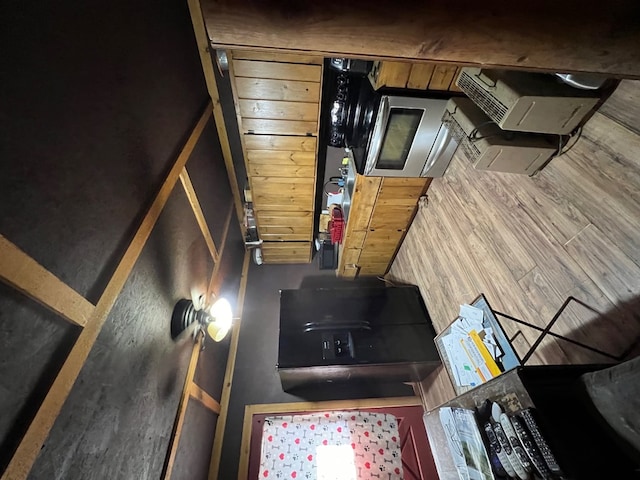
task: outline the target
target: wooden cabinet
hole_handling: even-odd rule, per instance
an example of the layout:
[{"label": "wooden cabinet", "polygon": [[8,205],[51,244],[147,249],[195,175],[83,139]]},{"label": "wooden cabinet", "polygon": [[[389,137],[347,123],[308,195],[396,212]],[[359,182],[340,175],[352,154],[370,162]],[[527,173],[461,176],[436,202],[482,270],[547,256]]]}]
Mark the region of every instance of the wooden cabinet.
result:
[{"label": "wooden cabinet", "polygon": [[318,134],[322,71],[322,59],[316,56],[280,55],[248,51],[232,51],[231,56],[231,81],[253,204],[260,238],[264,241],[262,248],[264,263],[308,263],[311,259],[317,161]]},{"label": "wooden cabinet", "polygon": [[345,236],[339,260],[338,275],[343,277],[352,278],[359,276],[375,276],[384,275],[388,270],[416,212],[419,199],[424,194],[431,180],[430,178],[410,178],[368,177],[357,175],[351,210],[346,229]]},{"label": "wooden cabinet", "polygon": [[374,88],[378,89],[383,87],[441,91],[460,91],[455,82],[461,67],[454,65],[423,63],[397,62],[384,61],[376,61],[369,77]]}]

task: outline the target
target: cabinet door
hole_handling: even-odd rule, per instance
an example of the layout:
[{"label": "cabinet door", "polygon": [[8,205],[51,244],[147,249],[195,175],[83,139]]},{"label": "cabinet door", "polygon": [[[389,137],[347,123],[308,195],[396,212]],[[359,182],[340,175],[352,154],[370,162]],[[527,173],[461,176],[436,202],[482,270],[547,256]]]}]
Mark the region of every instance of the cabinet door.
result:
[{"label": "cabinet door", "polygon": [[263,259],[265,263],[308,263],[311,259],[311,242],[264,242],[261,246],[262,249]]}]

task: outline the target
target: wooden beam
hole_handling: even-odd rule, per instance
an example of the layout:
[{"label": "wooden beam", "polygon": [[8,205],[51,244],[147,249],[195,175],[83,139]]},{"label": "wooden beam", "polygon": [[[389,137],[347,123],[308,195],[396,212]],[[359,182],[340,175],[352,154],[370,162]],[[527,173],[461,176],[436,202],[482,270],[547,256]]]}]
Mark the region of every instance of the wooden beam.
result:
[{"label": "wooden beam", "polygon": [[0,234],[0,279],[69,321],[79,326],[84,326],[94,310],[94,305],[38,263],[6,238]]},{"label": "wooden beam", "polygon": [[193,211],[208,248],[212,257],[213,261],[217,263],[219,259],[219,255],[203,212],[192,183],[186,167],[185,167],[180,175],[180,179]]},{"label": "wooden beam", "polygon": [[197,44],[208,91],[212,100],[214,117],[215,122],[225,164],[231,189],[233,195],[237,218],[242,230],[242,226],[244,215],[244,206],[240,193],[227,132],[221,105],[210,49],[209,40],[207,35],[203,16],[199,0],[188,0],[188,4]]},{"label": "wooden beam", "polygon": [[3,475],[1,480],[17,480],[26,478],[33,465],[52,426],[72,388],[97,337],[144,246],[175,185],[205,126],[211,117],[211,104],[204,111],[163,183],[97,304],[95,308],[58,374]]},{"label": "wooden beam", "polygon": [[221,410],[220,404],[211,396],[194,382],[192,381],[189,392],[191,397],[200,402],[204,406],[215,413],[219,414]]},{"label": "wooden beam", "polygon": [[[212,294],[217,294],[219,290],[222,280],[220,272],[222,261],[217,261],[214,267],[210,280],[208,292],[208,297],[210,299]],[[223,233],[223,238],[220,249],[219,253],[219,257],[222,258],[227,242],[231,220],[233,212],[233,202],[229,207],[228,213],[225,222]]]},{"label": "wooden beam", "polygon": [[236,308],[236,313],[238,321],[234,322],[231,333],[231,343],[226,368],[220,405],[221,412],[217,422],[210,464],[209,475],[209,480],[218,480],[218,476],[222,451],[223,441],[225,430],[231,390],[235,366],[242,315],[247,284],[249,265],[251,256],[249,252],[245,252],[241,279]]},{"label": "wooden beam", "polygon": [[390,397],[384,398],[327,401],[315,402],[303,402],[287,403],[246,405],[244,416],[238,474],[238,479],[244,479],[248,478],[252,423],[253,415],[260,414],[279,414],[293,412],[304,412],[365,409],[370,408],[384,408],[422,405],[418,397]]},{"label": "wooden beam", "polygon": [[273,53],[280,49],[285,53],[312,54],[327,57],[354,57],[391,60],[424,61],[559,72],[598,72],[613,76],[640,78],[640,31],[637,27],[638,9],[637,0],[614,0],[598,8],[588,8],[579,0],[541,0],[516,4],[505,0],[488,0],[484,2],[461,0],[453,7],[450,2],[438,0],[424,2],[360,1],[327,0],[322,2],[296,2],[294,10],[291,3],[278,0],[253,1],[249,0],[202,0],[202,8],[211,44],[216,47],[234,49],[259,49]]},{"label": "wooden beam", "polygon": [[197,338],[193,346],[189,364],[184,383],[183,389],[178,406],[176,417],[169,443],[168,451],[163,468],[161,479],[170,479],[177,451],[189,399],[192,394],[193,380],[203,342],[203,333],[199,333]]}]

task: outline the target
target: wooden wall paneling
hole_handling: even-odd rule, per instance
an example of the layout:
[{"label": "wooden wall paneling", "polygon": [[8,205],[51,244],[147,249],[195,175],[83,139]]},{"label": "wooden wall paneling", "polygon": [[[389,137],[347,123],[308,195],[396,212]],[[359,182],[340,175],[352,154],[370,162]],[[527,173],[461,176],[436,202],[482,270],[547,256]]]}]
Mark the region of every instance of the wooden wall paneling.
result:
[{"label": "wooden wall paneling", "polygon": [[458,92],[462,92],[462,89],[459,88],[456,82],[460,74],[463,67],[457,67],[457,69],[454,75],[454,79],[453,79],[449,88],[450,91]]},{"label": "wooden wall paneling", "polygon": [[278,150],[274,151],[266,150],[251,150],[247,149],[247,159],[250,164],[258,165],[262,164],[272,166],[276,165],[295,166],[314,166],[316,162],[316,156],[315,152],[303,151],[292,151]]},{"label": "wooden wall paneling", "polygon": [[453,80],[457,70],[457,66],[436,65],[432,76],[428,86],[428,90],[448,90]]},{"label": "wooden wall paneling", "polygon": [[311,242],[264,242],[262,245],[262,251],[265,262],[274,263],[302,263],[310,261],[311,253]]},{"label": "wooden wall paneling", "polygon": [[278,210],[256,210],[255,213],[258,221],[268,223],[273,226],[278,226],[307,227],[311,228],[313,223],[313,212],[289,212]]},{"label": "wooden wall paneling", "polygon": [[412,89],[419,89],[423,90],[427,89],[433,73],[435,66],[434,64],[424,63],[416,63],[412,65],[409,77],[406,84],[406,87]]},{"label": "wooden wall paneling", "polygon": [[293,80],[311,82],[319,82],[322,71],[322,67],[318,65],[313,65],[275,62],[239,60],[236,58],[234,61],[234,72],[237,77],[249,77],[262,79]]},{"label": "wooden wall paneling", "polygon": [[26,478],[41,448],[89,353],[94,344],[107,317],[143,248],[161,212],[204,128],[211,117],[212,107],[210,103],[205,109],[164,181],[106,287],[92,314],[78,338],[29,427],[2,477],[2,480]]},{"label": "wooden wall paneling", "polygon": [[217,131],[233,197],[237,220],[241,230],[243,229],[244,209],[237,178],[223,114],[211,55],[211,49],[201,7],[200,0],[187,0],[189,10],[206,84],[213,106],[213,115]]},{"label": "wooden wall paneling", "polygon": [[249,253],[245,252],[242,270],[242,274],[240,284],[235,311],[235,316],[231,332],[231,338],[228,358],[226,366],[222,393],[220,402],[220,415],[217,422],[215,436],[211,456],[208,480],[218,480],[218,474],[219,470],[224,436],[226,425],[231,389],[232,388],[236,357],[238,348],[239,335],[242,319],[249,267],[251,257]]},{"label": "wooden wall paneling", "polygon": [[244,99],[240,99],[239,104],[241,116],[245,118],[268,119],[289,120],[313,122],[317,122],[318,113],[319,107],[319,103],[289,102],[258,100]]},{"label": "wooden wall paneling", "polygon": [[214,263],[218,261],[218,252],[213,239],[200,204],[197,197],[196,193],[186,168],[186,166],[180,174],[180,179],[199,226],[204,238]]},{"label": "wooden wall paneling", "polygon": [[316,152],[317,137],[298,136],[264,135],[248,135],[244,134],[244,142],[247,150],[278,150],[302,152]]},{"label": "wooden wall paneling", "polygon": [[91,303],[63,282],[3,236],[0,234],[0,279],[29,297],[35,300],[70,322],[82,327],[87,323],[95,308]]},{"label": "wooden wall paneling", "polygon": [[203,337],[204,333],[200,333],[194,343],[186,375],[182,393],[179,402],[176,417],[169,442],[167,453],[161,476],[163,480],[172,478],[171,476],[184,421],[185,416],[190,396],[193,379],[199,356],[203,343]]},{"label": "wooden wall paneling", "polygon": [[308,178],[312,177],[315,171],[315,167],[311,165],[301,165],[303,166],[295,165],[267,165],[250,163],[248,167],[248,171],[251,176],[270,177],[284,177],[288,176],[295,177],[304,177]]},{"label": "wooden wall paneling", "polygon": [[262,100],[288,101],[301,102],[320,102],[320,83],[316,82],[308,82],[288,80],[278,80],[235,77],[235,83],[237,87],[238,98]]},{"label": "wooden wall paneling", "polygon": [[[296,180],[303,180],[303,182],[287,182],[287,177],[254,177],[252,194],[259,197],[260,195],[267,194],[285,194],[297,196],[303,196],[312,197],[314,186],[309,180],[314,180],[311,178],[296,178]],[[259,179],[259,181],[254,180]]]},{"label": "wooden wall paneling", "polygon": [[358,208],[350,212],[347,228],[349,230],[360,231],[367,230],[369,222],[377,196],[381,181],[381,177],[368,177],[357,175],[352,200],[352,204],[357,204]]},{"label": "wooden wall paneling", "polygon": [[377,76],[376,85],[379,88],[384,86],[392,88],[406,88],[410,73],[412,68],[412,64],[407,62],[401,62],[381,61]]},{"label": "wooden wall paneling", "polygon": [[257,118],[248,118],[244,117],[242,123],[242,133],[264,134],[297,135],[317,135],[318,131],[318,125],[316,121],[277,120]]},{"label": "wooden wall paneling", "polygon": [[323,65],[323,57],[310,55],[305,55],[281,53],[282,52],[275,53],[267,51],[251,50],[233,50],[233,57],[237,59],[265,61],[271,61],[281,63],[298,63],[318,65]]},{"label": "wooden wall paneling", "polygon": [[[363,15],[362,4],[331,1],[305,4],[304,9],[293,15],[287,6],[275,1],[264,2],[208,0],[202,3],[212,45],[236,48],[261,48],[267,51],[281,49],[289,53],[315,54],[327,57],[361,57],[393,60],[400,59],[475,65],[486,67],[558,71],[575,71],[598,72],[632,78],[640,78],[640,31],[636,28],[637,14],[635,2],[631,0],[616,2],[605,9],[586,9],[576,0],[559,3],[552,0],[541,0],[534,5],[508,9],[502,0],[493,0],[480,4],[467,2],[453,14],[448,3],[419,2],[403,3],[401,8],[394,2],[379,2],[367,5],[367,14]],[[619,33],[614,36],[608,35],[611,30]]]}]

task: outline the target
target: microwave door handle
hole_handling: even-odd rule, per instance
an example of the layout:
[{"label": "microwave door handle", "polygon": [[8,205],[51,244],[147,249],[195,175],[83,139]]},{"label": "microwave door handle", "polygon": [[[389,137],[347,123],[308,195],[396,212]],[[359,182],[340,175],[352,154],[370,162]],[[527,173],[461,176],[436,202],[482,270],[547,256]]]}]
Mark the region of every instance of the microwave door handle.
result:
[{"label": "microwave door handle", "polygon": [[371,147],[367,155],[367,159],[365,167],[365,174],[369,174],[375,167],[379,155],[390,114],[390,108],[388,98],[383,95],[377,115],[374,129],[371,140]]}]

